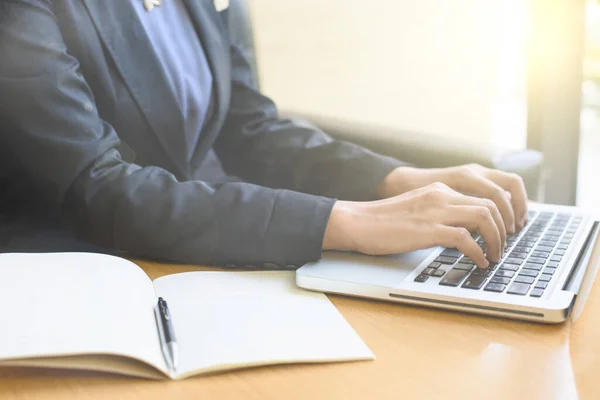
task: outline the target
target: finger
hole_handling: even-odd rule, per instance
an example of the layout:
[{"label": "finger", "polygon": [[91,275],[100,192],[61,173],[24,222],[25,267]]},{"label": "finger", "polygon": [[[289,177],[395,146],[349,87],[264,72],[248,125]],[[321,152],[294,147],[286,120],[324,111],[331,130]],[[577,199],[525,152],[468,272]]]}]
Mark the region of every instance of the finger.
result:
[{"label": "finger", "polygon": [[528,217],[528,203],[526,189],[522,178],[516,174],[495,170],[488,170],[484,172],[486,177],[494,182],[511,194],[511,203],[514,211],[517,229],[521,229],[525,224]]},{"label": "finger", "polygon": [[436,244],[449,248],[456,248],[466,256],[470,258],[479,268],[486,268],[489,266],[489,262],[486,258],[481,248],[471,236],[468,230],[463,227],[452,227],[440,224],[436,226],[435,233],[434,232]]},{"label": "finger", "polygon": [[500,212],[495,203],[491,200],[483,198],[480,198],[458,194],[459,197],[455,197],[452,201],[452,204],[458,205],[462,205],[481,206],[488,208],[497,227],[500,235],[501,243],[501,249],[504,249],[506,247],[507,239],[507,234],[505,225],[502,217]]},{"label": "finger", "polygon": [[487,245],[487,256],[490,261],[497,262],[501,259],[503,251],[501,238],[496,221],[494,219],[490,210],[484,206],[475,205],[459,206],[453,205],[446,208],[446,214],[442,224],[458,227],[464,227],[473,230],[475,229],[479,231]]},{"label": "finger", "polygon": [[466,192],[476,196],[492,200],[496,205],[502,217],[503,222],[505,226],[505,230],[510,234],[514,234],[516,230],[515,221],[515,216],[512,204],[503,188],[491,180],[483,176],[476,174],[472,174],[464,179],[459,190],[462,192]]}]

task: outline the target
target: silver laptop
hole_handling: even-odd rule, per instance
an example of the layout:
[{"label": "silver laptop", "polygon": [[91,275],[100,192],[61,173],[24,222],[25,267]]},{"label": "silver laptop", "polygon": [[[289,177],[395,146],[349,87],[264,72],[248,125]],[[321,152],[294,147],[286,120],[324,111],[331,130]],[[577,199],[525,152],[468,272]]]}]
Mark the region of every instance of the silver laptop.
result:
[{"label": "silver laptop", "polygon": [[[352,252],[337,251],[324,253],[322,260],[307,264],[297,271],[296,278],[297,285],[305,289],[433,307],[548,323],[558,323],[566,320],[572,309],[583,282],[594,280],[597,266],[590,266],[589,261],[598,233],[598,223],[575,207],[548,205],[535,205],[530,207],[530,222],[517,234],[509,238],[507,248],[501,261],[487,269],[476,268],[471,260],[455,249],[445,249],[440,247],[392,256],[368,256]],[[485,243],[477,236],[478,243],[485,249]]]}]

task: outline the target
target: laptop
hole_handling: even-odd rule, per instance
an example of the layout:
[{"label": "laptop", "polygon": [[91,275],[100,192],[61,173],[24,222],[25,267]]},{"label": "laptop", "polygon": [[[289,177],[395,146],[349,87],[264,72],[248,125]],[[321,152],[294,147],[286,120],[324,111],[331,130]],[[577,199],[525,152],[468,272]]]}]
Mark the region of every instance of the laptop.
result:
[{"label": "laptop", "polygon": [[[508,245],[501,260],[487,269],[477,268],[472,261],[457,250],[439,247],[391,256],[370,256],[347,251],[325,251],[321,260],[304,265],[296,272],[296,284],[306,289],[410,304],[546,323],[560,323],[568,318],[583,282],[591,282],[595,276],[598,265],[590,265],[590,257],[598,235],[599,223],[575,207],[551,205],[531,205],[529,212],[529,223],[518,233],[508,238]],[[474,236],[485,251],[486,245],[480,236]]]}]

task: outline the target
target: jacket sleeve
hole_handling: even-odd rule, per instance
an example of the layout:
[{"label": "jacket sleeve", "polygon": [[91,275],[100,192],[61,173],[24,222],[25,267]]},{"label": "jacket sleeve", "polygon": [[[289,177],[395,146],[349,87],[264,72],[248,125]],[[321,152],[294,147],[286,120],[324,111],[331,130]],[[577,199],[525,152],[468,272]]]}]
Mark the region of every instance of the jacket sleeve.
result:
[{"label": "jacket sleeve", "polygon": [[216,143],[215,148],[227,172],[254,183],[270,187],[288,189],[347,200],[361,201],[373,199],[376,186],[395,168],[405,164],[395,159],[377,154],[362,147],[344,141],[334,140],[316,128],[298,124],[290,120],[280,118],[274,102],[259,93],[254,86],[251,69],[247,60],[236,45],[231,45],[232,71],[232,93],[229,113],[221,134]]},{"label": "jacket sleeve", "polygon": [[43,0],[2,0],[0,6],[0,146],[9,154],[19,176],[49,208],[58,212],[63,222],[79,236],[100,245],[130,252],[140,256],[193,263],[246,264],[274,263],[280,265],[299,264],[320,258],[324,229],[335,200],[286,190],[276,190],[245,183],[208,184],[201,181],[178,181],[170,172],[157,167],[137,165],[124,158],[118,134],[97,112],[93,96],[76,59],[68,53],[50,2]]}]

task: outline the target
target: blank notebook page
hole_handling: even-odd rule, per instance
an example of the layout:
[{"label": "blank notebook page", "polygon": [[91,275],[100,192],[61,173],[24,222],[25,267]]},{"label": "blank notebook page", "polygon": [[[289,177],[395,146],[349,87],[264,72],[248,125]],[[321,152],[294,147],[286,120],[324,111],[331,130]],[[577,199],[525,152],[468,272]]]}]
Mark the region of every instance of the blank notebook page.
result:
[{"label": "blank notebook page", "polygon": [[3,307],[0,317],[0,359],[87,354],[107,354],[128,356],[148,363],[164,371],[166,367],[161,351],[153,308],[156,303],[152,282],[140,268],[129,261],[108,255],[84,253],[14,254],[0,254],[0,301]]},{"label": "blank notebook page", "polygon": [[294,271],[268,271],[264,272],[193,272],[165,276],[154,281],[156,294],[167,300],[173,320],[175,332],[180,348],[180,361],[177,373],[180,378],[198,372],[256,365],[296,362],[342,361],[347,360],[374,359],[374,355],[324,294],[307,291],[296,287]]}]

